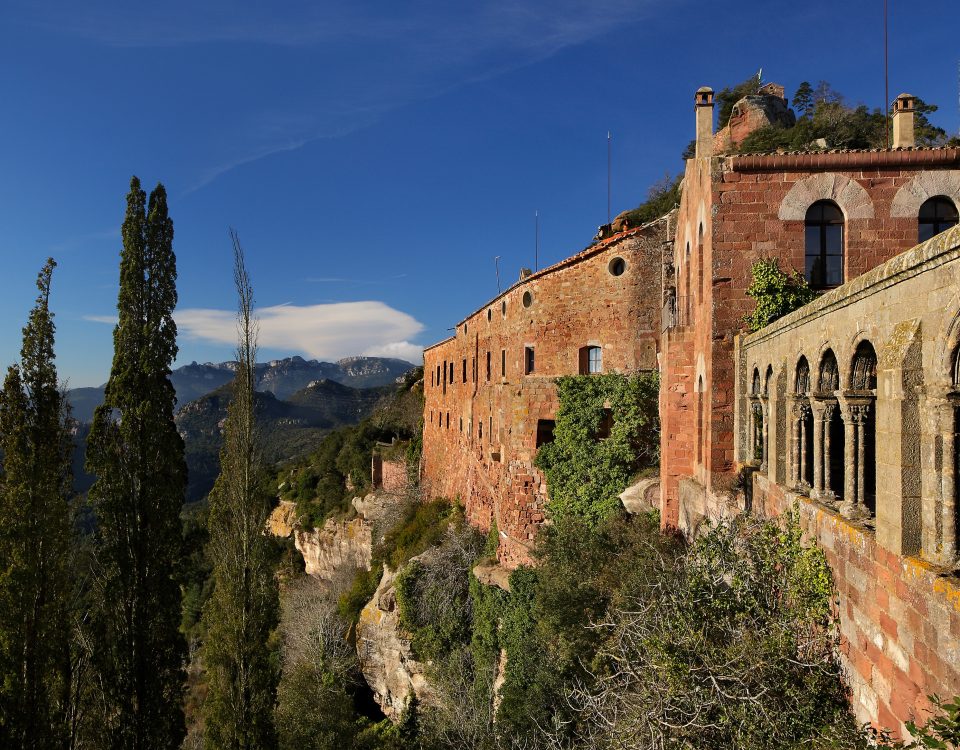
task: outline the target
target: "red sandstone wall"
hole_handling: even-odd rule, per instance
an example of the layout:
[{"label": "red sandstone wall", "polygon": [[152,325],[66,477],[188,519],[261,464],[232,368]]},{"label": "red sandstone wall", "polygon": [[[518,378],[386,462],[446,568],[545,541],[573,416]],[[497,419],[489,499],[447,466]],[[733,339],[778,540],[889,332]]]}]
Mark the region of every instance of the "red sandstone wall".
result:
[{"label": "red sandstone wall", "polygon": [[[661,449],[662,523],[676,526],[679,477],[693,477],[705,487],[721,491],[730,483],[734,464],[734,364],[733,335],[742,329],[744,319],[754,308],[754,301],[746,295],[753,263],[762,258],[779,257],[783,270],[804,269],[804,221],[779,219],[781,203],[797,182],[827,172],[852,180],[864,190],[872,203],[872,218],[848,218],[845,227],[845,279],[849,281],[917,244],[917,217],[891,217],[891,206],[898,190],[920,172],[960,166],[960,150],[946,149],[939,151],[846,153],[764,156],[743,156],[688,160],[674,246],[678,307],[689,296],[689,317],[680,309],[680,325],[665,332],[663,346],[661,421],[663,427]],[[697,396],[695,386],[698,373],[703,375],[707,407],[701,431],[697,430]],[[696,462],[699,441],[703,460]],[[702,244],[699,239],[699,225],[704,227]],[[689,262],[685,254],[688,242],[691,248]]]},{"label": "red sandstone wall", "polygon": [[405,490],[407,486],[407,475],[406,462],[397,460],[393,461],[384,460],[382,464],[381,486],[384,491],[389,492],[399,493]]},{"label": "red sandstone wall", "polygon": [[[667,238],[665,224],[624,232],[521,282],[458,324],[453,337],[425,350],[425,399],[422,483],[428,495],[461,499],[470,521],[485,531],[495,519],[502,538],[498,555],[502,563],[510,566],[529,561],[529,551],[543,517],[547,493],[543,476],[533,467],[538,420],[554,419],[557,407],[554,377],[579,373],[579,348],[589,345],[602,347],[604,372],[627,372],[656,368],[660,329],[662,244]],[[535,348],[535,373],[524,373],[524,347]],[[608,271],[613,258],[623,258],[628,265],[624,274],[616,277]],[[522,305],[527,291],[533,296],[530,307]],[[490,356],[490,379],[487,375],[487,352]]]},{"label": "red sandstone wall", "polygon": [[[837,591],[843,656],[852,692],[853,705],[859,720],[897,731],[903,731],[903,722],[914,715],[924,721],[929,704],[925,696],[936,693],[945,698],[960,694],[960,591],[956,577],[944,577],[915,558],[902,558],[880,547],[875,536],[814,502],[800,500],[801,520],[804,530],[823,549],[832,570]],[[783,513],[791,502],[782,488],[758,473],[754,475],[753,499],[755,511],[771,517]]]}]

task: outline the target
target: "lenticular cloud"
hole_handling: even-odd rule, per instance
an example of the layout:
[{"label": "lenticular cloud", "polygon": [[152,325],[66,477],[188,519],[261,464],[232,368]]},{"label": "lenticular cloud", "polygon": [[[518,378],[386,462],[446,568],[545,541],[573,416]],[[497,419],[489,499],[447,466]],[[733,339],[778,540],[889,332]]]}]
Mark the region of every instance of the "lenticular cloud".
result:
[{"label": "lenticular cloud", "polygon": [[[332,360],[348,355],[361,354],[398,357],[418,363],[422,350],[421,346],[409,343],[409,339],[422,331],[424,326],[413,317],[378,301],[360,301],[300,306],[284,305],[259,308],[255,312],[259,319],[259,345],[264,348],[302,353],[315,359]],[[175,318],[180,332],[188,339],[228,345],[236,343],[236,317],[234,312],[216,309],[193,308],[176,311]]]}]

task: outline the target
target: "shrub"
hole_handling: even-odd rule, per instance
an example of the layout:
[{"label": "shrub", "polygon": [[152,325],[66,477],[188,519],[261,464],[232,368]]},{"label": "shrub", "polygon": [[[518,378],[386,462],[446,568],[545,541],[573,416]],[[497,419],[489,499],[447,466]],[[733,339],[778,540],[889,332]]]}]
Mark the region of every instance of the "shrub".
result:
[{"label": "shrub", "polygon": [[616,374],[560,377],[556,380],[559,403],[553,442],[540,446],[535,463],[546,475],[550,496],[548,508],[554,518],[572,514],[595,526],[620,507],[619,496],[640,468],[657,462],[659,449],[658,374],[654,372],[628,376]]},{"label": "shrub", "polygon": [[747,329],[754,333],[775,320],[812,301],[818,295],[809,286],[803,276],[797,270],[788,275],[780,269],[778,258],[758,260],[751,268],[753,280],[747,290],[746,294],[756,300],[755,310],[746,320]]}]

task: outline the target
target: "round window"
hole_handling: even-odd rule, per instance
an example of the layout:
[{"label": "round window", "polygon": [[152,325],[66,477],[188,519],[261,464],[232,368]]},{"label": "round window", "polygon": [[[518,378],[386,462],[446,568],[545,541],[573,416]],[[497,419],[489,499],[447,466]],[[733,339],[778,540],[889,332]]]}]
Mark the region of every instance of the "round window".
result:
[{"label": "round window", "polygon": [[616,257],[609,262],[608,269],[609,273],[614,276],[620,276],[626,271],[626,261],[620,257]]},{"label": "round window", "polygon": [[532,305],[533,299],[532,295],[530,291],[525,291],[522,298],[522,303],[525,308],[529,308]]}]

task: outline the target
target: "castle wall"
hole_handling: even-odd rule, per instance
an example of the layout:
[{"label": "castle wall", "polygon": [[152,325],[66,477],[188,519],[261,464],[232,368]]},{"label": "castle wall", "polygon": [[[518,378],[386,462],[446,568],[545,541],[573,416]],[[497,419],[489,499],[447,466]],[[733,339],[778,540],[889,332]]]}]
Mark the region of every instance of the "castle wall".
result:
[{"label": "castle wall", "polygon": [[[425,350],[425,397],[422,483],[429,496],[458,498],[464,503],[469,521],[486,531],[495,520],[501,537],[498,555],[503,564],[510,566],[529,561],[531,544],[544,517],[547,490],[543,476],[533,465],[539,433],[545,440],[557,408],[555,377],[580,373],[584,347],[595,346],[602,350],[602,371],[626,373],[656,369],[660,330],[662,253],[669,235],[667,219],[639,229],[622,232],[554,266],[527,277],[458,324],[454,336]],[[615,259],[626,261],[622,275],[610,272]],[[527,347],[533,349],[534,371],[527,373]]]},{"label": "castle wall", "polygon": [[700,483],[709,492],[726,493],[734,477],[734,339],[756,303],[745,293],[752,280],[751,267],[760,258],[778,257],[783,270],[804,269],[804,220],[808,207],[821,198],[837,202],[845,216],[844,279],[851,280],[916,244],[918,208],[928,195],[960,196],[960,149],[933,150],[732,156],[688,160],[674,246],[676,314],[664,336],[663,378],[667,391],[661,400],[662,450],[663,523],[679,524],[679,482],[682,477]]},{"label": "castle wall", "polygon": [[[736,343],[736,466],[753,468],[749,495],[705,491],[693,482],[682,482],[680,525],[692,533],[701,521],[745,508],[772,518],[797,504],[806,532],[824,549],[834,574],[844,655],[857,718],[895,729],[927,706],[927,694],[960,694],[960,579],[956,577],[958,520],[956,498],[958,384],[954,375],[960,330],[960,228],[954,228],[896,257]],[[836,387],[825,388],[819,369],[833,354],[838,365]],[[875,353],[875,369],[856,366],[864,351]],[[801,358],[809,365],[809,381],[804,380]],[[840,476],[826,477],[831,466]]]}]

